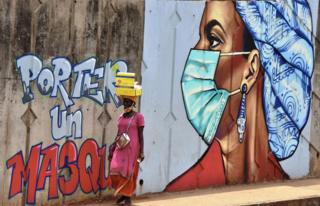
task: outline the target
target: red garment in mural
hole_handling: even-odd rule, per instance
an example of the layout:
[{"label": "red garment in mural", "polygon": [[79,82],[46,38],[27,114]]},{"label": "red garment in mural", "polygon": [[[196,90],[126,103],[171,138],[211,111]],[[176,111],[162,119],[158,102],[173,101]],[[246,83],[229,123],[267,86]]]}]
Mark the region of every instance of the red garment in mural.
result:
[{"label": "red garment in mural", "polygon": [[200,188],[208,187],[214,185],[225,185],[225,175],[222,156],[219,143],[215,139],[212,144],[202,158],[193,166],[189,170],[173,181],[169,184],[165,190],[169,192],[174,191],[179,191]]},{"label": "red garment in mural", "polygon": [[[166,187],[165,191],[169,192],[178,191],[188,190],[198,188],[205,188],[211,186],[216,186],[223,185],[227,183],[226,179],[226,175],[220,145],[215,138],[212,143],[206,152],[199,161],[183,174],[174,180]],[[256,161],[260,166],[259,170],[261,171],[261,177],[257,181],[266,180],[286,179],[289,177],[284,172],[276,159],[270,151],[266,160],[259,158],[264,156],[262,155],[257,155],[258,157]],[[253,179],[249,179],[245,182],[251,182],[256,181]],[[264,164],[260,163],[264,162]]]}]

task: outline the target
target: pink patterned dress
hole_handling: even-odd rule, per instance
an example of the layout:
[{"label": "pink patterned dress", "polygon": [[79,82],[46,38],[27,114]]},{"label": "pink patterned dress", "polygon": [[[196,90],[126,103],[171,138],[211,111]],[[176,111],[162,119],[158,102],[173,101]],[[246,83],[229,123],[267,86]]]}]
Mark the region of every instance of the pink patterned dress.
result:
[{"label": "pink patterned dress", "polygon": [[125,118],[122,114],[118,120],[118,129],[121,134],[126,132],[128,126],[131,119],[132,118],[131,124],[127,132],[130,138],[130,143],[123,149],[116,148],[113,155],[110,165],[110,175],[120,175],[125,178],[129,179],[133,173],[134,167],[137,161],[140,149],[139,137],[138,130],[139,127],[144,126],[144,117],[141,113],[135,112],[134,117]]}]

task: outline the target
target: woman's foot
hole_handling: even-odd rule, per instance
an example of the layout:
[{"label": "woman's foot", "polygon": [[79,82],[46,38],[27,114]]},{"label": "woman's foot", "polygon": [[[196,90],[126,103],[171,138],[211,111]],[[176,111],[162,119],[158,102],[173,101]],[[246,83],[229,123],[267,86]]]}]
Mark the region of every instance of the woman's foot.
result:
[{"label": "woman's foot", "polygon": [[121,197],[117,199],[116,204],[120,204],[126,200],[126,197],[125,196],[121,196]]},{"label": "woman's foot", "polygon": [[125,200],[125,201],[123,206],[131,206],[131,198],[130,197],[126,197]]}]

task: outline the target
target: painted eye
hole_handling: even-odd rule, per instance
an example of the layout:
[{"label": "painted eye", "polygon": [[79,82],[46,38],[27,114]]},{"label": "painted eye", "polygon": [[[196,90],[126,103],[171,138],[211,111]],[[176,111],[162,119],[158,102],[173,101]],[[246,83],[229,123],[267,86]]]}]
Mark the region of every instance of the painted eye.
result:
[{"label": "painted eye", "polygon": [[213,49],[220,45],[221,44],[223,44],[223,42],[218,38],[212,35],[208,35],[208,39],[210,43],[210,44],[209,48],[212,49]]},{"label": "painted eye", "polygon": [[216,47],[221,43],[219,42],[214,40],[214,42],[213,40],[210,46],[210,49],[214,49]]}]

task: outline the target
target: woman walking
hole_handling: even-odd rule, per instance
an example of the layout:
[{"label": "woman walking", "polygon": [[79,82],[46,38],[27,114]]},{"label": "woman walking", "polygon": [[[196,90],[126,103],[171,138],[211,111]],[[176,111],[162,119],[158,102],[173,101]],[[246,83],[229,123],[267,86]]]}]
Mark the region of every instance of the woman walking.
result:
[{"label": "woman walking", "polygon": [[[118,131],[116,140],[114,146],[114,151],[109,154],[110,165],[109,180],[110,186],[116,190],[114,195],[119,197],[117,200],[117,204],[124,203],[125,206],[131,206],[131,198],[134,193],[136,186],[136,182],[138,174],[139,162],[143,161],[144,157],[143,148],[143,139],[144,117],[141,113],[134,111],[133,107],[134,108],[136,104],[137,96],[121,96],[123,103],[124,109],[124,113],[119,116],[118,121]],[[125,137],[120,137],[127,133],[129,140],[121,140],[121,138],[125,139]]]}]

